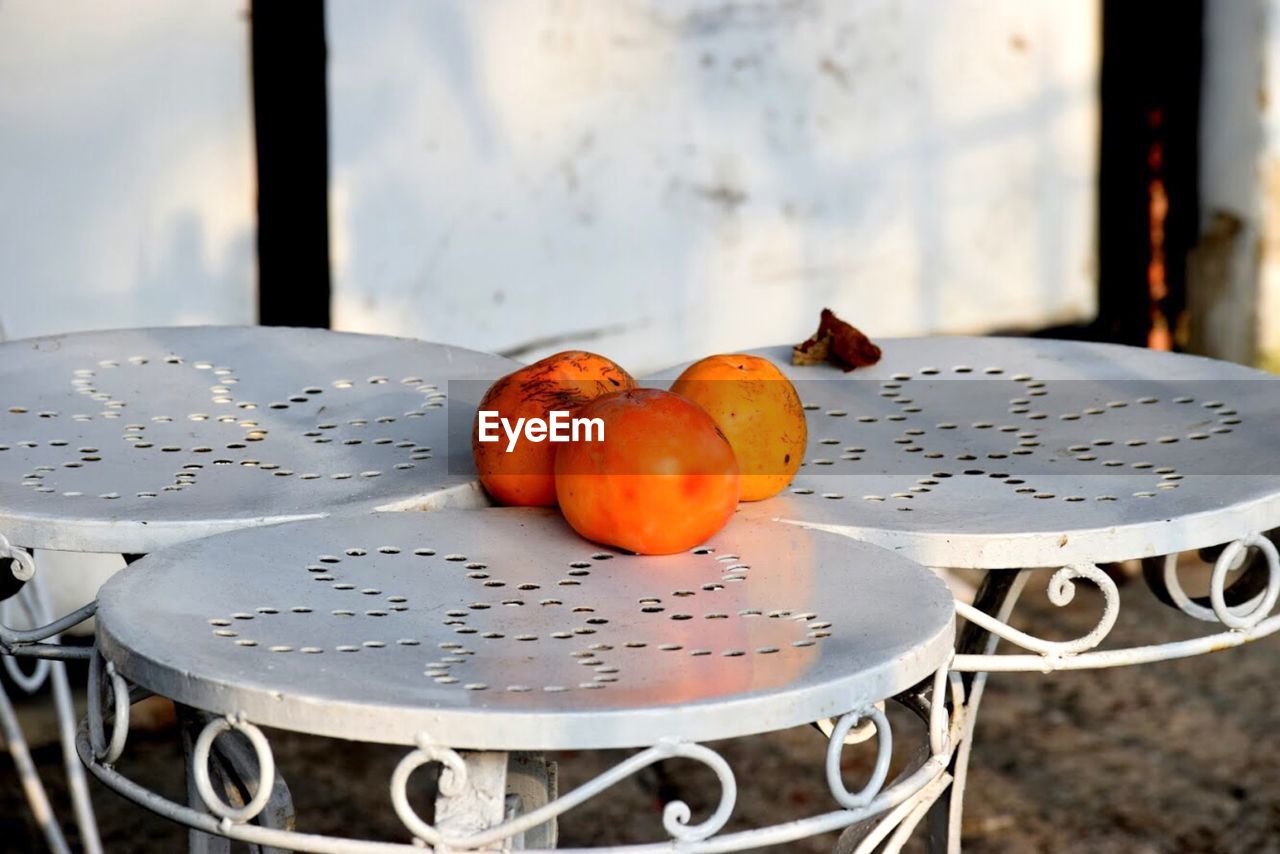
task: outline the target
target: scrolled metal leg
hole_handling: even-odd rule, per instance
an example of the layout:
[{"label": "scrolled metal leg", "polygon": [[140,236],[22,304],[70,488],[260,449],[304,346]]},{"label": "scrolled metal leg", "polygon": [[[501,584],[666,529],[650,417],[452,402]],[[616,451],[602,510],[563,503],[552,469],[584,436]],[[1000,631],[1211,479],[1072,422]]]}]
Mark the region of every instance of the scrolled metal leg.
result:
[{"label": "scrolled metal leg", "polygon": [[[43,593],[38,592],[42,582],[36,579],[36,565],[31,553],[12,545],[0,534],[0,564],[7,559],[14,568],[13,573],[31,586],[22,590],[26,595],[0,602],[0,655],[30,655],[51,659],[88,658],[87,651],[78,647],[62,647],[56,644],[41,644],[45,640],[54,639],[62,632],[90,618],[96,613],[97,602],[92,602],[56,620],[52,619]],[[8,618],[15,603],[23,606],[35,627],[27,630],[17,630],[8,625]],[[25,676],[10,669],[10,673],[22,684],[27,678],[42,683],[44,671],[39,669],[33,674]]]},{"label": "scrolled metal leg", "polygon": [[7,600],[20,592],[24,586],[33,576],[35,571],[34,562],[31,555],[27,550],[13,547],[4,536],[0,533],[0,601]]},{"label": "scrolled metal leg", "polygon": [[[191,808],[204,812],[208,812],[200,796],[195,780],[193,752],[195,743],[206,722],[200,718],[197,711],[185,706],[177,705],[177,713],[182,739],[186,771],[187,801]],[[227,854],[230,850],[230,839],[209,834],[193,828],[188,831],[188,851],[192,854]],[[211,773],[220,775],[220,769],[215,769]]]},{"label": "scrolled metal leg", "polygon": [[[404,757],[393,774],[390,789],[392,804],[402,823],[421,841],[431,846],[465,850],[485,849],[535,829],[635,773],[662,760],[680,757],[697,761],[714,771],[721,785],[721,799],[711,816],[699,823],[691,824],[692,812],[687,803],[677,800],[666,803],[661,817],[665,831],[676,841],[692,845],[715,835],[728,822],[736,802],[737,784],[730,766],[720,755],[703,745],[669,739],[635,754],[610,770],[537,809],[529,810],[505,821],[505,795],[506,754],[482,753],[462,753],[434,743],[426,733],[419,735],[418,748]],[[406,789],[409,777],[417,768],[432,763],[441,764],[436,826],[424,822],[408,802]],[[455,835],[458,829],[473,825],[481,829],[462,835]],[[457,825],[447,836],[440,826],[442,822]],[[504,809],[498,810],[493,806],[500,796]],[[482,775],[472,781],[472,772]]]},{"label": "scrolled metal leg", "polygon": [[[261,827],[291,831],[295,824],[295,812],[290,791],[282,776],[276,773],[271,751],[260,731],[244,722],[218,716],[180,705],[178,709],[187,764],[188,801],[195,808],[205,810],[227,821],[253,821]],[[227,839],[191,830],[188,841],[190,850],[202,854],[227,851]],[[283,854],[283,849],[253,844],[249,848],[256,854]],[[220,734],[235,729],[242,731],[249,740],[248,744],[233,738],[217,738]]]},{"label": "scrolled metal leg", "polygon": [[69,854],[69,850],[31,756],[13,707],[4,688],[0,685],[0,727],[3,731],[4,739],[17,770],[30,807],[44,835],[49,849],[56,854]]},{"label": "scrolled metal leg", "polygon": [[[112,663],[103,664],[103,659],[95,647],[90,663],[87,692],[87,724],[95,759],[109,766],[114,764],[123,752],[127,738],[130,718],[131,699],[128,684],[116,672]],[[110,692],[112,718],[110,736],[108,741],[101,705],[103,690],[103,673],[104,669]]]},{"label": "scrolled metal leg", "polygon": [[[835,800],[843,807],[850,810],[865,807],[877,796],[886,783],[892,752],[892,738],[891,729],[884,712],[874,705],[858,712],[848,714],[840,718],[834,727],[828,743],[826,768],[828,786]],[[878,743],[877,758],[870,780],[856,793],[849,792],[845,787],[840,775],[840,754],[845,744],[845,737],[854,726],[860,724],[864,719],[874,723]]]},{"label": "scrolled metal leg", "polygon": [[[9,677],[19,689],[29,695],[33,694],[40,690],[48,680],[52,663],[46,659],[37,659],[30,673],[23,669],[22,663],[16,656],[2,655],[3,665]],[[32,585],[24,585],[20,591],[11,598],[0,602],[0,625],[7,626],[20,620],[16,615],[19,610],[23,613],[26,623],[33,627],[39,625],[43,622],[41,613],[34,597]]]},{"label": "scrolled metal leg", "polygon": [[[455,785],[448,785],[442,779],[435,805],[435,829],[444,838],[467,838],[478,834],[502,823],[506,817],[506,795],[508,754],[500,752],[464,752],[458,754],[465,764],[467,774],[453,777]],[[447,770],[442,773],[442,777],[452,774]]]},{"label": "scrolled metal leg", "polygon": [[[1212,573],[1207,607],[1186,595],[1176,577],[1176,563],[1171,559],[1166,561],[1162,589],[1183,612],[1199,620],[1218,623],[1228,630],[1184,640],[1120,649],[1097,649],[1113,627],[1120,603],[1119,592],[1114,581],[1096,567],[1085,565],[1066,566],[1053,573],[1048,590],[1050,602],[1061,607],[1071,601],[1075,588],[1075,579],[1085,578],[1097,586],[1104,599],[1104,611],[1098,623],[1088,634],[1070,641],[1050,641],[1034,637],[963,603],[956,602],[956,614],[1032,654],[956,654],[952,669],[961,672],[1049,672],[1128,666],[1206,654],[1239,646],[1280,631],[1280,616],[1271,613],[1280,597],[1280,551],[1268,537],[1254,533],[1227,544],[1218,555]],[[1251,552],[1264,558],[1266,586],[1245,600],[1245,593],[1232,594],[1227,578],[1242,567]]]},{"label": "scrolled metal leg", "polygon": [[[75,744],[76,721],[74,704],[64,662],[48,661],[64,764],[72,805],[85,854],[101,854],[102,848],[85,770],[76,753]],[[37,574],[31,581],[29,589],[34,599],[39,622],[47,623],[52,620],[52,610],[43,576]],[[60,640],[57,634],[49,639],[57,644]]]},{"label": "scrolled metal leg", "polygon": [[932,809],[937,800],[945,792],[952,782],[951,775],[943,773],[924,786],[915,797],[905,800],[876,822],[872,828],[859,834],[847,832],[842,834],[833,850],[833,854],[897,854],[920,822]]},{"label": "scrolled metal leg", "polygon": [[[1126,666],[1202,655],[1238,646],[1280,631],[1280,617],[1271,613],[1280,599],[1280,551],[1269,536],[1255,532],[1232,541],[1215,553],[1208,597],[1197,599],[1185,593],[1177,576],[1177,555],[1166,557],[1158,567],[1148,562],[1146,578],[1158,598],[1196,619],[1220,624],[1226,631],[1185,640],[1121,649],[1097,649],[1113,629],[1120,605],[1119,591],[1114,581],[1097,567],[1085,564],[1062,567],[1052,574],[1048,589],[1050,603],[1062,607],[1073,599],[1077,579],[1093,582],[1104,598],[1103,612],[1096,626],[1084,636],[1066,641],[1048,641],[1009,626],[1007,609],[993,615],[990,596],[972,606],[957,601],[956,612],[968,622],[952,665],[955,671],[972,674],[966,736],[957,750],[951,800],[962,798],[976,708],[988,672],[1049,672]],[[952,809],[946,834],[947,850],[957,850],[959,835],[959,809]],[[997,638],[1006,640],[1031,654],[993,655]],[[980,632],[991,633],[991,646],[984,652],[974,651],[968,640]],[[939,847],[943,838],[939,816],[933,816],[931,840]],[[1231,575],[1238,574],[1234,584],[1227,583]],[[1001,574],[988,573],[987,581]]]},{"label": "scrolled metal leg", "polygon": [[[695,823],[690,805],[677,799],[664,804],[661,821],[670,841],[616,850],[665,851],[711,854],[776,846],[880,818],[870,838],[857,848],[858,854],[867,854],[885,840],[895,850],[927,807],[951,781],[945,769],[959,726],[942,695],[950,696],[953,706],[963,707],[963,689],[948,660],[933,674],[931,687],[916,686],[916,709],[929,724],[928,757],[890,783],[888,754],[892,744],[889,720],[873,703],[858,701],[851,712],[836,721],[825,760],[835,810],[769,827],[722,834],[736,804],[737,782],[727,761],[706,745],[664,738],[565,794],[557,793],[553,772],[538,754],[513,758],[503,752],[460,752],[436,743],[424,732],[397,766],[390,780],[391,802],[398,817],[414,837],[414,844],[335,838],[266,826],[263,822],[275,785],[274,758],[264,733],[241,713],[218,717],[178,706],[190,767],[189,793],[193,806],[175,803],[126,778],[111,765],[127,740],[127,705],[146,693],[131,688],[96,656],[91,669],[90,713],[77,732],[77,755],[97,778],[118,793],[156,813],[192,827],[191,850],[202,853],[226,851],[225,839],[261,847],[331,854],[407,852],[429,846],[439,852],[518,850],[534,845],[554,846],[555,819],[657,762],[681,758],[700,763],[716,775],[721,795],[710,815]],[[845,733],[867,718],[874,722],[878,760],[868,782],[855,792],[848,791],[839,773]],[[431,763],[441,766],[434,826],[422,820],[408,802],[407,783],[416,769]],[[214,745],[228,729],[242,733],[252,748],[244,763],[255,769],[260,781],[241,790],[233,779],[232,765]],[[103,673],[110,679],[115,713],[107,716],[114,734],[108,739],[101,709]],[[512,777],[529,776],[529,787]],[[511,793],[521,793],[519,805]]]},{"label": "scrolled metal leg", "polygon": [[[1192,596],[1184,592],[1178,572],[1179,553],[1144,559],[1142,563],[1143,578],[1148,587],[1158,600],[1195,618],[1209,622],[1218,622],[1210,595]],[[1237,575],[1233,583],[1222,590],[1223,601],[1228,608],[1235,609],[1256,604],[1266,593],[1271,581],[1268,555],[1259,548],[1244,552],[1235,552],[1239,565],[1230,567],[1229,571]],[[1214,548],[1200,550],[1200,558],[1216,567],[1221,561],[1222,555],[1234,544],[1225,544]],[[1273,544],[1278,537],[1274,530],[1263,535]]]},{"label": "scrolled metal leg", "polygon": [[[258,791],[261,783],[257,753],[251,745],[237,739],[223,738],[216,744],[216,752],[220,760],[227,788],[234,793],[235,802],[239,805],[245,805],[251,800],[252,794]],[[292,831],[296,822],[296,814],[290,790],[283,776],[277,772],[273,774],[269,795],[264,806],[254,820],[259,826]],[[266,846],[250,845],[252,854],[287,854],[283,849]]]},{"label": "scrolled metal leg", "polygon": [[[948,768],[952,781],[950,787],[939,796],[929,813],[929,851],[959,853],[964,795],[976,721],[988,672],[961,674],[965,689],[964,708],[955,712],[963,716],[963,730]],[[1024,571],[993,571],[986,574],[978,590],[972,607],[1004,623],[1008,620],[1027,581],[1028,573]],[[957,643],[957,654],[993,654],[1001,638],[973,622],[967,622],[961,631]]]},{"label": "scrolled metal leg", "polygon": [[[13,546],[0,534],[0,559],[9,564],[9,574],[24,583],[17,595],[0,603],[0,645],[4,652],[42,653],[46,647],[36,641],[52,640],[55,646],[47,647],[54,654],[80,650],[61,650],[56,647],[59,632],[70,624],[67,620],[53,621],[43,578],[37,573],[35,560],[30,552]],[[75,751],[75,712],[64,663],[59,660],[38,659],[35,669],[30,673],[23,671],[14,656],[4,655],[4,666],[18,686],[30,694],[37,690],[50,679],[70,796],[83,847],[88,854],[101,854],[101,845],[84,768]],[[19,753],[27,754],[25,765],[32,765],[14,717],[7,741],[24,778],[23,783],[36,813],[49,808],[37,778],[30,777],[19,762]],[[7,625],[15,606],[21,606],[33,629],[18,632]]]},{"label": "scrolled metal leg", "polygon": [[[834,854],[892,854],[902,847],[914,829],[952,783],[952,776],[944,770],[958,737],[960,720],[953,714],[953,709],[963,709],[963,686],[958,674],[951,673],[948,664],[936,671],[932,678],[893,698],[895,703],[916,715],[928,728],[928,740],[916,750],[906,769],[892,782],[880,781],[881,791],[898,786],[904,779],[926,772],[925,783],[912,795],[899,801],[885,814],[850,825],[839,837],[833,850]],[[891,746],[891,740],[879,738],[881,726],[873,716],[881,704],[877,704],[863,713],[871,736],[877,738],[877,767]],[[834,729],[829,734],[827,774],[836,773],[832,765],[839,760]],[[931,775],[926,774],[930,768],[936,769]]]}]

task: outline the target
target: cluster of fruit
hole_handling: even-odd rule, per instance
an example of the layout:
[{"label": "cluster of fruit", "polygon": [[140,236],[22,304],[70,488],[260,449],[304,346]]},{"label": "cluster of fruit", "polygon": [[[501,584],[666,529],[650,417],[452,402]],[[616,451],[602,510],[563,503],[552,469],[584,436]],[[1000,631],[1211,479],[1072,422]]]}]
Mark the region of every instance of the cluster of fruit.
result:
[{"label": "cluster of fruit", "polygon": [[689,366],[668,391],[639,387],[631,375],[608,358],[582,351],[569,351],[549,357],[507,375],[491,385],[477,409],[492,423],[545,425],[551,412],[568,413],[585,428],[560,441],[545,441],[545,429],[522,443],[510,429],[511,442],[482,439],[479,416],[472,434],[473,455],[483,485],[494,500],[507,505],[559,506],[569,524],[586,539],[643,554],[669,554],[695,547],[724,526],[740,502],[765,499],[784,489],[800,466],[807,441],[806,419],[796,389],[771,361],[751,355],[716,355]]}]

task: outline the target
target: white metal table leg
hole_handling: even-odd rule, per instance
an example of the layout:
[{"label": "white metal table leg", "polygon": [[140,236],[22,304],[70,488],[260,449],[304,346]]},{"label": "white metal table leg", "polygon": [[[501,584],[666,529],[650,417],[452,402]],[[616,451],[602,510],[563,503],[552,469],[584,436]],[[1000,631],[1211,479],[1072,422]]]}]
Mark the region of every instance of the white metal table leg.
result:
[{"label": "white metal table leg", "polygon": [[[177,713],[183,746],[186,784],[188,804],[193,808],[202,812],[208,812],[198,792],[195,781],[193,762],[193,745],[204,723],[193,709],[178,704]],[[230,840],[192,828],[188,832],[188,854],[227,854],[230,850]]]},{"label": "white metal table leg", "polygon": [[[436,802],[435,828],[442,833],[462,837],[474,835],[544,806],[556,797],[555,767],[537,753],[458,752],[466,767],[466,780],[459,786],[451,777],[453,772],[447,767],[442,770]],[[482,851],[501,851],[555,848],[558,826],[554,819],[516,835]]]},{"label": "white metal table leg", "polygon": [[[44,685],[49,676],[52,661],[45,659],[35,659],[33,669],[29,672],[23,669],[24,662],[13,656],[2,655],[4,669],[17,687],[27,694],[34,694]],[[35,605],[25,587],[9,599],[0,602],[0,623],[13,626],[15,610],[20,607],[25,613],[27,619],[33,626],[41,624]]]},{"label": "white metal table leg", "polygon": [[[961,850],[961,829],[963,814],[963,805],[968,769],[977,717],[988,674],[983,671],[975,674],[967,690],[964,708],[963,734],[956,747],[950,770],[953,779],[949,791],[940,799],[931,818],[935,825],[930,833],[930,850],[958,854]],[[1021,570],[1015,576],[1000,600],[995,616],[1002,622],[1007,622],[1029,576],[1029,571]],[[997,635],[988,634],[983,643],[983,652],[987,655],[993,654],[1000,640]],[[938,828],[936,824],[945,818],[945,828]],[[940,811],[946,809],[945,815]]]},{"label": "white metal table leg", "polygon": [[51,676],[61,744],[71,800],[84,851],[88,854],[103,854],[100,837],[84,767],[77,756],[74,744],[76,726],[74,705],[64,662],[53,662]]},{"label": "white metal table leg", "polygon": [[49,848],[55,854],[69,854],[69,850],[31,756],[13,707],[4,688],[0,684],[0,724],[6,745],[13,760],[32,811],[43,832]]},{"label": "white metal table leg", "polygon": [[[442,769],[435,811],[435,828],[445,835],[465,838],[501,824],[506,816],[506,783],[508,755],[500,752],[459,752],[466,766],[466,778],[460,785],[449,777],[454,773],[447,767]],[[510,850],[508,845],[501,845],[484,851]]]},{"label": "white metal table leg", "polygon": [[[211,746],[208,757],[209,776],[219,796],[238,807],[243,807],[258,790],[261,780],[253,751],[234,739],[224,739]],[[185,757],[188,804],[204,813],[209,811],[196,785],[194,746],[200,734],[217,716],[177,703],[177,709]],[[271,794],[266,804],[255,818],[255,823],[263,827],[284,830],[293,830],[295,817],[291,793],[282,775],[272,773]],[[193,829],[188,833],[188,850],[194,854],[219,854],[230,850],[230,840]],[[250,854],[285,854],[284,849],[250,843]]]},{"label": "white metal table leg", "polygon": [[[989,673],[977,673],[968,693],[963,737],[957,747],[957,754],[953,771],[952,794],[949,813],[947,851],[951,854],[959,854],[961,847],[961,828],[963,813],[963,801],[967,778],[967,771],[971,753],[978,711]],[[1027,581],[1029,572],[1020,571],[996,616],[1003,622],[1007,622]],[[991,635],[986,642],[985,654],[990,655],[994,653],[1000,640],[999,636]]]},{"label": "white metal table leg", "polygon": [[[71,800],[84,851],[88,854],[102,854],[102,847],[87,781],[86,772],[76,753],[75,744],[76,718],[74,705],[64,662],[52,661],[50,675],[61,744]],[[27,586],[34,601],[34,609],[41,623],[50,623],[54,618],[42,575],[38,571]],[[58,644],[60,637],[56,635],[48,640]]]},{"label": "white metal table leg", "polygon": [[875,822],[874,828],[859,841],[847,833],[841,836],[832,854],[898,854],[922,819],[928,814],[934,802],[952,784],[952,776],[944,773],[922,788],[917,795],[907,799]]}]

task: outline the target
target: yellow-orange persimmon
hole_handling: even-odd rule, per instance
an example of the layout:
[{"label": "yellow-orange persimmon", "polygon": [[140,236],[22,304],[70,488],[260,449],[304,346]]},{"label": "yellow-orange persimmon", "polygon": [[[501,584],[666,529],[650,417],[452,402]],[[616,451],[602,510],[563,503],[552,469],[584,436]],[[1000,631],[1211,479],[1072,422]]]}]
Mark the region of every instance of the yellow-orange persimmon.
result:
[{"label": "yellow-orange persimmon", "polygon": [[670,554],[697,546],[724,526],[735,510],[739,491],[738,466],[731,446],[709,415],[695,404],[675,394],[655,389],[636,389],[600,397],[578,409],[578,417],[602,419],[604,427],[604,441],[580,441],[559,445],[556,457],[556,490],[561,509],[570,526],[587,539],[644,554]]},{"label": "yellow-orange persimmon", "polygon": [[[558,353],[522,368],[496,381],[488,390],[478,406],[479,411],[494,411],[513,422],[520,418],[546,418],[551,411],[575,411],[584,404],[603,394],[636,387],[634,378],[609,358],[577,350]],[[473,456],[482,485],[498,503],[525,506],[551,506],[556,503],[554,461],[557,445],[549,442],[520,441],[508,452],[508,441],[479,442],[478,419],[472,431]]]},{"label": "yellow-orange persimmon", "polygon": [[795,388],[776,366],[766,359],[754,355],[733,354],[710,356],[690,365],[673,384],[671,390],[697,403],[712,417],[728,439],[736,454],[741,474],[741,500],[752,501],[771,497],[785,488],[801,465],[807,441],[807,423],[801,402]]}]

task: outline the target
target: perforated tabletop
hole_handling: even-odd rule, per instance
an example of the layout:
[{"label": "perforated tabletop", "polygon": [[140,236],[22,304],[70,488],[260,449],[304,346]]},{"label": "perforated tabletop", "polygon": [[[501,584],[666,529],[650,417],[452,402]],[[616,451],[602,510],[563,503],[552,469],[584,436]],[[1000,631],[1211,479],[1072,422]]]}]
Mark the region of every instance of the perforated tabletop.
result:
[{"label": "perforated tabletop", "polygon": [[255,723],[347,739],[410,744],[420,731],[451,747],[495,750],[601,748],[648,745],[666,736],[703,740],[778,729],[827,717],[898,693],[928,677],[950,654],[954,630],[951,594],[935,574],[890,552],[829,534],[772,522],[747,507],[706,546],[675,556],[637,557],[594,546],[571,531],[555,511],[498,507],[489,510],[377,514],[246,530],[188,543],[147,556],[106,583],[99,597],[98,644],[128,679],[189,705],[220,713],[244,712]]},{"label": "perforated tabletop", "polygon": [[[1104,562],[1158,555],[1220,543],[1280,525],[1280,382],[1269,374],[1209,359],[1118,346],[1015,338],[920,338],[882,340],[883,358],[877,365],[846,373],[832,366],[792,367],[789,347],[755,351],[777,363],[796,385],[809,417],[809,441],[805,464],[787,492],[767,503],[776,517],[819,525],[889,548],[931,566],[1010,568]],[[655,376],[656,384],[675,379],[682,367]]]},{"label": "perforated tabletop", "polygon": [[512,370],[515,363],[497,356],[412,340],[304,329],[252,327],[193,327],[110,331],[11,341],[0,347],[0,532],[21,546],[79,551],[141,553],[208,533],[338,512],[480,501],[473,473],[446,461],[448,380],[495,378]]}]

